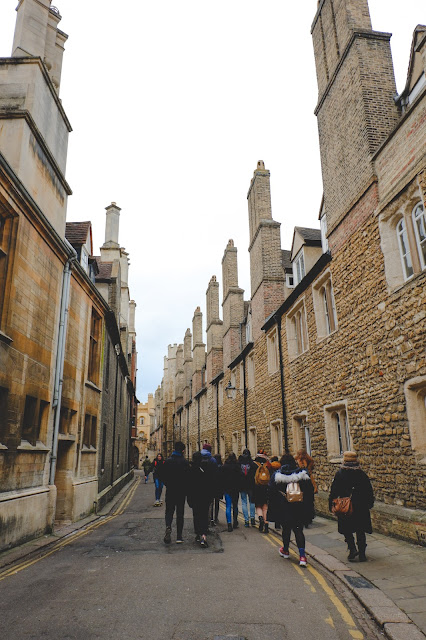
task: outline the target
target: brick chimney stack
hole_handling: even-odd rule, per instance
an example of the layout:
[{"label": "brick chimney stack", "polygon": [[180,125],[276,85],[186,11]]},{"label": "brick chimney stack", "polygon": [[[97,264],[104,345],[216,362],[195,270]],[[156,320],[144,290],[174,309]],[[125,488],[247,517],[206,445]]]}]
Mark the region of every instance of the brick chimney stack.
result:
[{"label": "brick chimney stack", "polygon": [[212,276],[207,289],[206,294],[207,322],[207,348],[206,371],[206,377],[208,383],[221,372],[223,368],[223,323],[219,316],[219,284],[217,281],[216,276]]},{"label": "brick chimney stack", "polygon": [[244,290],[238,287],[238,274],[237,249],[234,245],[234,241],[231,239],[226,247],[222,261],[223,291],[223,367],[226,368],[238,354],[241,350],[242,346],[241,341],[241,324],[244,320]]}]

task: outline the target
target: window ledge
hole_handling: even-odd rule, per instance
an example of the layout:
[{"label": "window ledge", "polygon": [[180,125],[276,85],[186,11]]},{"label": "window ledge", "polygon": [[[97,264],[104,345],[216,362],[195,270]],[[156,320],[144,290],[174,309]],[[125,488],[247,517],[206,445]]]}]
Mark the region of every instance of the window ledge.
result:
[{"label": "window ledge", "polygon": [[396,294],[406,286],[410,284],[420,276],[425,273],[426,269],[422,269],[421,271],[413,273],[413,275],[411,276],[406,280],[394,286],[389,286],[390,294]]},{"label": "window ledge", "polygon": [[310,350],[308,349],[306,349],[306,350],[296,355],[292,356],[289,357],[289,362],[291,363],[302,357],[304,355]]},{"label": "window ledge", "polygon": [[62,441],[68,441],[75,442],[76,440],[76,435],[59,433],[58,435],[58,439]]},{"label": "window ledge", "polygon": [[32,451],[49,452],[50,448],[46,447],[41,441],[37,441],[37,443],[34,447],[29,441],[25,440],[21,440],[21,443],[17,448],[18,451]]},{"label": "window ledge", "polygon": [[0,443],[0,451],[3,450],[8,450],[8,447],[7,446]]},{"label": "window ledge", "polygon": [[268,371],[269,375],[272,376],[279,372],[279,368],[275,369],[277,370],[272,371]]},{"label": "window ledge", "polygon": [[327,334],[319,336],[317,336],[317,344],[324,341],[333,336],[338,332],[338,328],[335,329],[335,330]]},{"label": "window ledge", "polygon": [[85,383],[85,386],[90,388],[99,393],[103,392],[102,391],[98,386],[89,380],[88,379]]},{"label": "window ledge", "polygon": [[84,454],[88,453],[92,454],[97,452],[97,450],[96,448],[92,446],[88,447],[85,445],[84,444],[81,450],[81,453]]},{"label": "window ledge", "polygon": [[0,342],[3,342],[7,344],[11,344],[13,341],[13,339],[6,334],[1,331],[0,332]]}]

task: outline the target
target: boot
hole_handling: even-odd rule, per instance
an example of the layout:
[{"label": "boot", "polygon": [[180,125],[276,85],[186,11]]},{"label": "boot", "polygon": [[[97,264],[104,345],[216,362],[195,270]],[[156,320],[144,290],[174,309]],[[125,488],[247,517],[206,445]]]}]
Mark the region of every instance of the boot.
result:
[{"label": "boot", "polygon": [[171,527],[166,527],[166,529],[164,537],[164,543],[166,544],[170,544],[171,542]]},{"label": "boot", "polygon": [[367,562],[366,554],[365,549],[359,549],[359,561],[362,562]]},{"label": "boot", "polygon": [[250,519],[251,525],[253,527],[255,527],[255,519],[254,517]]},{"label": "boot", "polygon": [[234,519],[233,523],[233,527],[234,529],[238,528],[239,524],[237,519]]},{"label": "boot", "polygon": [[228,528],[228,532],[232,532],[233,530],[233,525],[230,523],[229,522],[227,526]]},{"label": "boot", "polygon": [[265,522],[264,527],[263,533],[268,534],[269,532],[269,523],[267,522]]},{"label": "boot", "polygon": [[349,548],[349,554],[347,559],[351,562],[355,561],[359,553],[356,547],[357,546],[354,546]]},{"label": "boot", "polygon": [[264,524],[264,520],[263,516],[259,516],[259,532],[263,532],[265,523]]}]

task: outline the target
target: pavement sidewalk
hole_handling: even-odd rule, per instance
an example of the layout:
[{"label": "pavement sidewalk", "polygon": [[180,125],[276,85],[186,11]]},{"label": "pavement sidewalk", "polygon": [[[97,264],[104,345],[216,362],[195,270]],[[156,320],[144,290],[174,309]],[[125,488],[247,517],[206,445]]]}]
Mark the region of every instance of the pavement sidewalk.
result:
[{"label": "pavement sidewalk", "polygon": [[337,521],[320,517],[316,517],[313,524],[305,531],[307,553],[344,582],[366,608],[391,640],[426,640],[426,548],[376,533],[367,536],[367,563],[349,562],[347,558],[348,552],[342,535],[337,532]]}]

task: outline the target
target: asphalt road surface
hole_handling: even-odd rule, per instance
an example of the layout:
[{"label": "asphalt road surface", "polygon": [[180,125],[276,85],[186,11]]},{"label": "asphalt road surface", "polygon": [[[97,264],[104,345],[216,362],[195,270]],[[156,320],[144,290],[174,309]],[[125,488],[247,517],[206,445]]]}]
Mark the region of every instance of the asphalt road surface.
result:
[{"label": "asphalt road surface", "polygon": [[328,640],[370,640],[379,637],[367,615],[351,595],[332,583],[317,567],[300,568],[295,553],[286,561],[278,555],[279,536],[262,534],[255,528],[245,528],[242,522],[237,530],[227,533],[224,510],[219,513],[220,524],[209,537],[210,548],[202,549],[195,543],[191,510],[186,506],[183,544],[175,544],[176,533],[173,527],[172,544],[164,545],[164,507],[154,507],[154,486],[151,480],[146,486],[138,475],[136,482],[112,515],[103,518],[46,548],[41,554],[24,559],[0,573],[0,640],[131,640],[223,640],[297,640],[303,639]]}]

